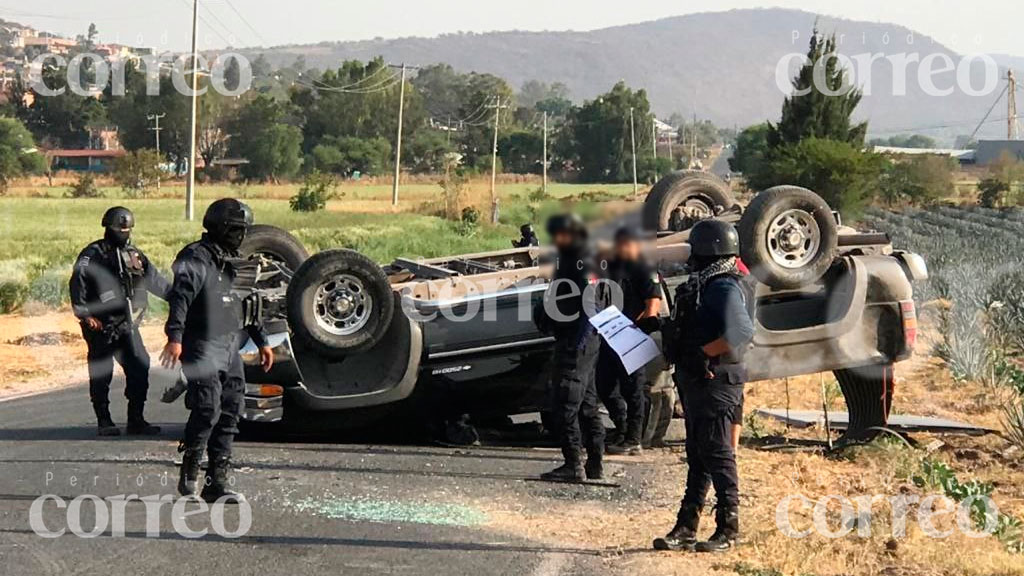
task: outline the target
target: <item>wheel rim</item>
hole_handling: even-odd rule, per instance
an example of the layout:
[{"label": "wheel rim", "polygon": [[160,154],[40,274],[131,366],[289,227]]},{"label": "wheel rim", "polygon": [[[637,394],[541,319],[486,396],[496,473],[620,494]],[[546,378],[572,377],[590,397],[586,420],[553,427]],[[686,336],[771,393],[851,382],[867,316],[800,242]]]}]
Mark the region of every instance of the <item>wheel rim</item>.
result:
[{"label": "wheel rim", "polygon": [[681,231],[689,229],[697,222],[701,220],[713,217],[714,213],[712,207],[706,202],[700,198],[690,197],[683,202],[677,205],[671,214],[669,224],[669,229],[673,231]]},{"label": "wheel rim", "polygon": [[350,335],[358,331],[366,325],[371,313],[373,301],[360,279],[348,274],[338,274],[319,285],[314,296],[314,313],[318,326],[332,334],[342,336]]},{"label": "wheel rim", "polygon": [[798,209],[790,209],[778,215],[770,224],[767,237],[768,249],[773,262],[783,267],[791,269],[803,267],[812,261],[818,252],[821,244],[821,231],[813,215],[806,211]]}]

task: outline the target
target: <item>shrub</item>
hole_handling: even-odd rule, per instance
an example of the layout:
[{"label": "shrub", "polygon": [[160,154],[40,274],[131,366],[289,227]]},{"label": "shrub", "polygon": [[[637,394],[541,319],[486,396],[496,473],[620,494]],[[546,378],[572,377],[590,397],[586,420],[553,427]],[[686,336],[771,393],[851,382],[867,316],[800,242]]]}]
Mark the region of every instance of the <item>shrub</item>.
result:
[{"label": "shrub", "polygon": [[885,166],[885,161],[881,156],[861,150],[858,146],[841,141],[809,138],[798,143],[785,145],[770,150],[762,161],[757,163],[754,172],[747,174],[749,185],[756,190],[763,190],[773,186],[786,184],[806,187],[820,195],[833,209],[842,211],[846,215],[854,215],[874,197],[878,179]]},{"label": "shrub", "polygon": [[80,175],[76,181],[72,186],[70,190],[70,197],[75,198],[97,198],[102,196],[102,193],[96,184],[94,175],[87,172]]},{"label": "shrub", "polygon": [[129,153],[117,159],[114,167],[113,178],[122,188],[129,197],[145,196],[157,183],[160,173],[161,156],[155,150],[141,149]]},{"label": "shrub", "polygon": [[1003,201],[1005,193],[1009,191],[1010,187],[1007,182],[994,178],[989,177],[982,180],[978,183],[979,195],[979,203],[982,207],[989,208],[994,208],[1000,205]]},{"label": "shrub", "polygon": [[326,203],[335,196],[337,184],[333,176],[329,174],[314,171],[305,177],[303,185],[297,193],[288,201],[292,211],[301,212],[314,212],[322,210],[326,207]]},{"label": "shrub", "polygon": [[468,182],[468,178],[461,170],[457,170],[449,167],[442,178],[439,183],[442,189],[443,206],[444,217],[449,220],[458,220],[461,216],[460,209],[462,209],[466,201],[466,185]]},{"label": "shrub", "polygon": [[455,230],[462,236],[471,236],[475,234],[479,225],[481,217],[480,211],[476,208],[472,206],[466,206],[461,212],[461,218]]}]

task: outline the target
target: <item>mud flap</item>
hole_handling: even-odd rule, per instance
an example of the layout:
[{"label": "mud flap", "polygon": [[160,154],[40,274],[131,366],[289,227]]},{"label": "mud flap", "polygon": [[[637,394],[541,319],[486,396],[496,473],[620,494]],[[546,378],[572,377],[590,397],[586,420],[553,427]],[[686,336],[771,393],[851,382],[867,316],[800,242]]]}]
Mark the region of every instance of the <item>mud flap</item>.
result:
[{"label": "mud flap", "polygon": [[876,428],[887,426],[894,388],[893,366],[889,364],[880,364],[834,371],[847,406],[849,415],[849,425],[841,440],[863,441],[871,439],[880,432]]}]

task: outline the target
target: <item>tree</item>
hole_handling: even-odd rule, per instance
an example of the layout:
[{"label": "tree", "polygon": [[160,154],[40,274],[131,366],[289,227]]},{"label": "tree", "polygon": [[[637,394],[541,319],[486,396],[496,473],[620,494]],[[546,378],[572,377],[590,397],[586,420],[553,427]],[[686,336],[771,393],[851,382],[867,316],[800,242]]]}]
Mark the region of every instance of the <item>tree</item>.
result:
[{"label": "tree", "polygon": [[391,143],[386,139],[378,137],[374,138],[336,137],[331,136],[323,139],[312,151],[312,155],[315,168],[322,171],[346,176],[350,176],[357,171],[366,175],[378,175],[386,173],[390,167],[391,151]]},{"label": "tree", "polygon": [[868,143],[874,146],[885,146],[903,148],[909,148],[928,149],[937,147],[937,143],[933,138],[923,135],[916,134],[912,135],[898,135],[887,138],[874,138]]},{"label": "tree", "polygon": [[[806,62],[792,81],[795,92],[784,100],[781,119],[777,125],[770,124],[768,140],[773,147],[798,143],[807,138],[825,139],[846,142],[857,147],[862,147],[867,128],[867,123],[851,124],[851,117],[862,96],[861,92],[849,85],[845,69],[840,66],[835,35],[826,38],[815,29],[811,37]],[[818,79],[814,79],[816,67]]]},{"label": "tree", "polygon": [[543,136],[538,130],[530,131],[518,130],[504,134],[499,140],[498,149],[504,171],[520,174],[537,173],[542,172]]},{"label": "tree", "polygon": [[997,159],[990,164],[988,171],[990,180],[1001,183],[999,194],[1000,201],[1004,194],[1013,202],[1019,204],[1024,198],[1021,194],[1019,188],[1024,179],[1024,163],[1008,151],[1004,151]]},{"label": "tree", "polygon": [[526,108],[536,108],[543,102],[554,100],[557,101],[569,101],[569,90],[567,86],[560,82],[549,84],[535,80],[531,80],[524,83],[519,93],[516,98],[517,105]]},{"label": "tree", "polygon": [[228,124],[231,135],[229,150],[232,155],[247,159],[249,162],[240,168],[241,175],[248,179],[267,180],[275,181],[279,178],[285,178],[295,174],[301,165],[301,152],[302,134],[298,127],[285,123],[287,111],[284,105],[264,95],[258,95],[243,104]]},{"label": "tree", "polygon": [[638,155],[645,147],[650,150],[650,128],[652,119],[645,90],[633,91],[622,82],[618,82],[610,92],[585,103],[570,114],[558,148],[579,172],[579,178],[585,182],[624,182],[632,180],[632,154],[630,136],[630,108],[633,110]]},{"label": "tree", "polygon": [[787,184],[805,187],[819,194],[832,208],[854,216],[874,195],[878,179],[885,165],[884,157],[876,154],[863,152],[860,148],[847,142],[810,137],[795,144],[771,150],[768,157],[754,173],[748,174],[748,184],[756,190],[763,190],[774,186]]},{"label": "tree", "polygon": [[448,140],[448,136],[437,130],[421,129],[412,134],[408,139],[403,141],[403,162],[413,173],[439,173],[445,169],[445,159],[454,151],[454,147]]},{"label": "tree", "polygon": [[[159,94],[153,96],[147,95],[145,75],[130,64],[126,67],[125,93],[123,97],[112,96],[109,86],[103,97],[109,117],[118,128],[120,141],[123,147],[129,151],[155,147],[155,136],[148,115],[161,114],[160,154],[174,163],[179,173],[184,169],[188,162],[190,130],[190,99],[177,91],[170,76],[162,75],[159,81]],[[207,125],[208,119],[200,116],[200,126]],[[202,97],[200,101],[204,102],[207,97]]]},{"label": "tree", "polygon": [[11,180],[25,175],[42,172],[45,168],[45,160],[41,153],[36,148],[31,134],[21,122],[12,118],[0,117],[0,192],[5,191]]},{"label": "tree", "polygon": [[890,163],[885,167],[880,182],[880,193],[883,200],[890,205],[907,202],[913,204],[927,204],[952,195],[956,191],[953,175],[956,168],[956,161],[948,157],[932,155],[918,155]]},{"label": "tree", "polygon": [[730,171],[744,173],[755,173],[760,169],[760,165],[769,149],[768,136],[770,128],[768,123],[761,123],[746,128],[737,135],[733,156],[729,160]]},{"label": "tree", "polygon": [[[339,138],[380,139],[393,143],[397,130],[397,110],[400,87],[396,75],[380,57],[365,63],[353,60],[344,62],[338,69],[326,71],[313,87],[303,87],[293,91],[290,101],[298,117],[297,124],[302,124],[303,150],[308,155],[320,144],[335,145],[326,140]],[[423,99],[414,86],[407,86],[405,93],[403,128],[405,135],[414,134],[427,126],[427,118],[423,105]]]},{"label": "tree", "polygon": [[55,95],[46,96],[32,90],[33,97],[31,106],[21,108],[19,118],[34,135],[37,141],[49,147],[60,148],[85,148],[89,141],[89,126],[103,122],[105,118],[105,110],[97,99],[74,94],[68,86],[66,68],[54,68],[43,65],[42,78],[49,89],[57,91],[63,88],[63,93]]},{"label": "tree", "polygon": [[150,189],[156,185],[160,175],[161,156],[151,149],[139,149],[128,153],[117,159],[114,166],[113,175],[114,179],[130,197],[146,194]]}]

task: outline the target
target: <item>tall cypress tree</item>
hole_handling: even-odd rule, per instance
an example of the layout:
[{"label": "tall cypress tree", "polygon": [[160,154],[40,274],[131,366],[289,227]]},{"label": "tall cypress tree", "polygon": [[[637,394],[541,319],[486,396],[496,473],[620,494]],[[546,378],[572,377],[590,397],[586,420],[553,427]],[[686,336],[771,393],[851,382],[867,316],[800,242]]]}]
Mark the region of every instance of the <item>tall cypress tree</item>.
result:
[{"label": "tall cypress tree", "polygon": [[[815,28],[810,41],[808,59],[793,80],[794,94],[785,99],[780,123],[769,125],[768,142],[771,147],[795,144],[809,137],[845,142],[857,147],[863,146],[867,128],[867,122],[851,125],[851,115],[863,96],[860,91],[847,84],[847,73],[837,60],[837,45],[835,35],[826,38]],[[819,80],[815,82],[815,67],[819,67]]]}]

